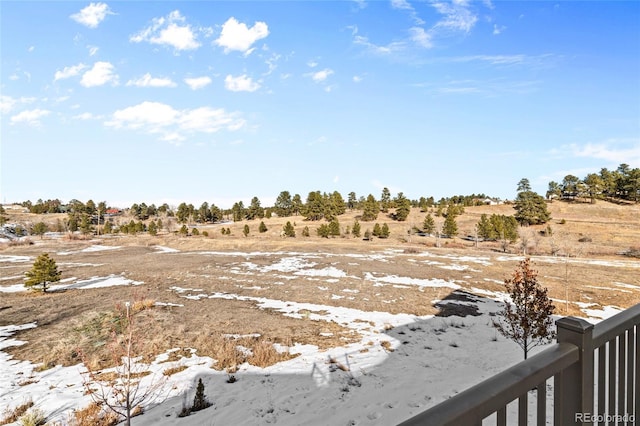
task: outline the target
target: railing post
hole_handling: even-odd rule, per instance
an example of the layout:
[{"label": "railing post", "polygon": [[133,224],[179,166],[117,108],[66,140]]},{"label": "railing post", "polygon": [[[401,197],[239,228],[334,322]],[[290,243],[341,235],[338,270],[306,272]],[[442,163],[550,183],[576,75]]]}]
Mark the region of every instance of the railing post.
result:
[{"label": "railing post", "polygon": [[594,352],[592,334],[594,326],[583,319],[572,317],[566,317],[556,321],[557,329],[557,343],[569,343],[575,345],[579,348],[579,361],[557,375],[560,379],[561,383],[558,387],[562,393],[555,401],[561,401],[560,407],[556,406],[553,410],[561,410],[555,413],[556,424],[564,426],[573,425],[592,425],[591,418],[594,414],[593,410],[594,404]]}]

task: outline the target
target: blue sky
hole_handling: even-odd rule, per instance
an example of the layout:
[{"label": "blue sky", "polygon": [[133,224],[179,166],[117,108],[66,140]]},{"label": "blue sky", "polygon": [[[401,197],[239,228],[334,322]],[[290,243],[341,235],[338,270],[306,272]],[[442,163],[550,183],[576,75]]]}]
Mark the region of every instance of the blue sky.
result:
[{"label": "blue sky", "polygon": [[179,2],[164,1],[68,2],[0,1],[1,203],[53,198],[106,201],[111,205],[127,206],[133,203],[213,202],[222,207],[257,196],[268,206],[283,189],[305,196],[313,190],[380,196],[383,186],[412,198],[479,193],[505,198],[514,198],[518,181],[525,176],[542,195],[550,180],[561,181],[566,174],[584,175],[624,163],[640,168],[640,2],[632,1],[387,1]]}]

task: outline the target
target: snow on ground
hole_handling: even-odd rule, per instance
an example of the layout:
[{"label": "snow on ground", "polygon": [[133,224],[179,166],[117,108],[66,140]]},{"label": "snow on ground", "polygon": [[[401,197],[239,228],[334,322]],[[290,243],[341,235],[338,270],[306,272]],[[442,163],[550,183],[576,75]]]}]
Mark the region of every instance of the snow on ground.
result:
[{"label": "snow on ground", "polygon": [[[78,280],[74,276],[60,281],[59,284],[52,284],[48,287],[48,291],[52,292],[65,289],[90,289],[128,285],[138,285],[143,284],[143,282],[131,280],[120,275],[113,274],[106,277],[92,277],[88,279]],[[16,284],[8,286],[0,286],[0,293],[7,292],[15,292],[28,291],[29,289],[22,284]]]},{"label": "snow on ground", "polygon": [[97,245],[93,245],[86,248],[80,250],[72,251],[65,251],[57,252],[58,255],[70,255],[80,253],[86,253],[104,251],[112,250],[116,250],[122,248],[119,246],[109,246]]},{"label": "snow on ground", "polygon": [[[195,354],[173,362],[163,362],[169,354],[161,354],[148,368],[155,373],[145,378],[147,384],[167,368],[183,365],[186,369],[167,378],[164,399],[147,405],[144,415],[132,419],[133,426],[237,424],[324,425],[391,425],[396,424],[505,369],[522,360],[521,350],[516,344],[499,336],[491,325],[492,315],[503,307],[500,301],[509,300],[508,294],[472,287],[469,291],[479,296],[464,295],[464,299],[435,302],[450,305],[477,306],[479,315],[463,317],[417,317],[413,315],[363,311],[357,309],[223,293],[209,293],[186,286],[170,288],[181,296],[188,299],[214,298],[252,301],[257,307],[304,320],[335,322],[362,336],[358,342],[322,351],[315,346],[295,344],[289,348],[279,347],[299,356],[265,369],[243,364],[234,375],[237,381],[227,384],[228,374],[211,369],[215,360]],[[30,397],[52,420],[65,421],[68,411],[85,406],[90,402],[82,386],[82,365],[38,371],[36,364],[12,360],[2,349],[23,343],[10,337],[17,331],[37,324],[0,327],[0,412],[18,405]],[[368,261],[388,262],[402,253],[387,250],[381,253],[351,254],[276,252],[196,252],[204,255],[237,256],[245,260],[230,267],[228,271],[235,275],[253,275],[278,272],[283,279],[331,277],[325,281],[334,283],[349,276],[335,265],[316,270],[316,258],[338,256]],[[462,287],[453,281],[398,276],[366,272],[363,279],[376,285],[432,287],[445,287],[455,291]],[[118,275],[80,280],[68,279],[53,287],[78,289],[142,284]],[[490,258],[423,253],[415,256],[431,257],[439,260],[420,260],[460,270],[470,270],[469,264],[484,266],[491,265]],[[185,418],[176,418],[184,404],[189,405],[193,398],[197,378],[202,378],[207,396],[214,406]],[[588,303],[577,304],[595,322],[620,312],[619,308]],[[15,263],[33,261],[29,256],[0,256],[0,262]],[[275,257],[270,265],[259,265],[249,261],[252,257]],[[615,290],[636,291],[638,286],[614,281]],[[607,266],[639,267],[640,262],[606,262]],[[178,253],[175,249],[156,245],[156,253]],[[496,256],[497,261],[518,261],[518,256]],[[181,304],[157,302],[158,306],[185,307]],[[25,289],[21,285],[0,287],[0,291],[16,288]],[[90,246],[87,251],[97,251],[105,246]],[[332,294],[332,299],[342,299],[346,296]],[[349,294],[358,290],[345,289],[340,292]],[[562,257],[543,261],[566,261]],[[594,263],[583,259],[570,262]],[[501,285],[501,280],[484,279]],[[317,286],[319,290],[328,291],[328,287]]]}]

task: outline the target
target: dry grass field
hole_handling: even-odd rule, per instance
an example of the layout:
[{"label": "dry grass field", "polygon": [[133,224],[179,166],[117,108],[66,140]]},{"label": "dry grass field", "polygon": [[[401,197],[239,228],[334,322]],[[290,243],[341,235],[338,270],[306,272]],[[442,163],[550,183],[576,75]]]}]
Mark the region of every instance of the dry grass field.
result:
[{"label": "dry grass field", "polygon": [[[137,325],[147,356],[156,355],[173,348],[192,349],[219,361],[212,367],[231,371],[245,360],[255,365],[274,364],[290,355],[273,350],[273,345],[312,344],[324,349],[359,340],[358,332],[335,320],[318,320],[325,312],[315,306],[336,306],[368,312],[408,313],[417,315],[444,314],[434,301],[445,299],[455,287],[477,294],[498,296],[504,289],[502,283],[515,268],[522,252],[520,242],[511,245],[506,254],[496,242],[476,243],[459,238],[442,239],[438,248],[435,238],[410,235],[411,226],[421,227],[425,214],[414,208],[406,222],[399,223],[380,215],[377,222],[390,225],[391,238],[366,241],[350,237],[320,238],[314,233],[320,222],[305,222],[302,217],[263,219],[269,231],[258,234],[260,220],[198,227],[210,236],[180,237],[165,230],[159,236],[139,235],[98,236],[83,240],[47,236],[33,239],[34,245],[0,245],[0,290],[18,285],[38,254],[48,252],[56,261],[68,287],[42,294],[23,292],[0,292],[0,326],[37,322],[37,327],[18,332],[16,337],[29,343],[6,350],[16,358],[43,363],[43,369],[57,364],[70,365],[80,362],[79,348],[96,367],[109,364],[108,331],[117,317],[117,308],[127,301],[138,301]],[[550,203],[552,236],[541,236],[542,227],[521,228],[541,283],[548,288],[560,315],[587,316],[583,308],[597,309],[606,306],[628,307],[640,302],[640,261],[621,254],[640,245],[640,205],[619,205],[603,202],[593,204]],[[470,207],[457,219],[461,236],[470,235],[481,214],[514,214],[511,205]],[[103,277],[118,277],[133,280],[135,284],[82,289],[83,284]],[[28,225],[43,219],[52,224],[62,215],[37,216],[8,210],[11,220]],[[296,238],[281,238],[282,225],[288,220],[295,222]],[[349,212],[338,219],[343,229],[351,225],[358,212]],[[239,344],[252,350],[251,357],[236,348]],[[242,228],[248,222],[251,233],[244,238]],[[310,227],[311,237],[302,237],[304,226]],[[231,235],[221,235],[222,226],[231,228]],[[374,224],[361,222],[363,232]],[[295,304],[294,315],[285,309]],[[282,308],[273,307],[275,302],[281,302]]]}]

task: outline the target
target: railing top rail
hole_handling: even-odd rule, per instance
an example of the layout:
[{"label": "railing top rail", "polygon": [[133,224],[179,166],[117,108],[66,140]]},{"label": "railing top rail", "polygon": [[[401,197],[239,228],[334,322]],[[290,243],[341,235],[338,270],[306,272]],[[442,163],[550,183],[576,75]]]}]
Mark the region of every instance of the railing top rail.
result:
[{"label": "railing top rail", "polygon": [[577,346],[567,343],[557,343],[532,357],[511,367],[503,372],[499,373],[447,400],[403,422],[399,426],[436,425],[462,425],[475,424],[536,386],[579,360],[579,351]]},{"label": "railing top rail", "polygon": [[610,340],[636,325],[640,324],[640,304],[637,304],[595,325],[593,332],[593,345],[594,349],[598,348]]}]

